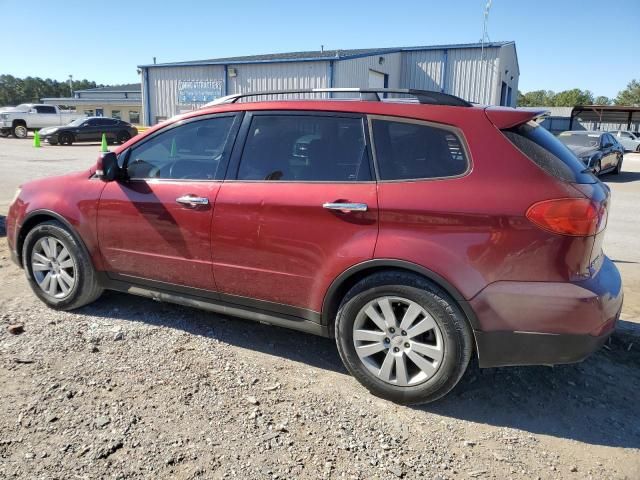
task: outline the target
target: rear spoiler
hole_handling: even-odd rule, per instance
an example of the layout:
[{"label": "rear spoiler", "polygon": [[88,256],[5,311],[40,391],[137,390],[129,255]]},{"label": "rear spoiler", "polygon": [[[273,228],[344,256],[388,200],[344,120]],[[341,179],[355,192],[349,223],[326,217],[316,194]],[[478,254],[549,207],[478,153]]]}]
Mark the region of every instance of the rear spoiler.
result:
[{"label": "rear spoiler", "polygon": [[486,107],[485,112],[488,119],[499,129],[507,129],[530,121],[549,114],[550,112],[544,109],[518,109],[506,107]]}]

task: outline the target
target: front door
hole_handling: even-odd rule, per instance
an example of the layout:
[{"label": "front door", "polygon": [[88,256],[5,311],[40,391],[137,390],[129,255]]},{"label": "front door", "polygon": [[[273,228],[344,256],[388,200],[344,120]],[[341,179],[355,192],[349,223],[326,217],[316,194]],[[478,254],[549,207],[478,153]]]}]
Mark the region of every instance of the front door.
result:
[{"label": "front door", "polygon": [[353,265],[372,258],[378,229],[377,191],[370,163],[363,118],[359,116],[315,113],[262,112],[246,115],[229,170],[230,174],[219,192],[214,212],[212,236],[212,250],[216,282],[222,299],[239,304],[250,302],[256,307],[294,313],[299,309],[320,312],[325,291],[336,276]]},{"label": "front door", "polygon": [[115,278],[124,277],[133,282],[153,281],[206,290],[215,290],[211,264],[210,236],[213,207],[225,170],[231,142],[238,122],[235,113],[194,120],[163,130],[123,153],[129,180],[107,183],[101,197],[98,215],[98,232],[100,249],[106,263],[109,275]]}]

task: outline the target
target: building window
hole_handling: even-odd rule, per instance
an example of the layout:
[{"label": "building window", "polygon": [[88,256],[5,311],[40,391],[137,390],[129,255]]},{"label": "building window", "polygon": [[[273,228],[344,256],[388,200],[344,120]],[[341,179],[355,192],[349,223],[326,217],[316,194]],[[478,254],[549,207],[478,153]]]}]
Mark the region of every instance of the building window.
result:
[{"label": "building window", "polygon": [[94,113],[95,113],[93,109],[83,110],[84,115],[90,117],[95,116]]},{"label": "building window", "polygon": [[507,84],[504,82],[503,81],[501,85],[500,104],[501,106],[508,105],[506,104],[507,88]]},{"label": "building window", "polygon": [[119,110],[112,110],[111,114],[111,118],[112,118],[116,119],[121,120],[122,116],[121,115],[121,111]]},{"label": "building window", "polygon": [[131,110],[127,113],[129,113],[129,122],[133,124],[139,124],[140,122],[140,112],[138,111],[133,111]]}]

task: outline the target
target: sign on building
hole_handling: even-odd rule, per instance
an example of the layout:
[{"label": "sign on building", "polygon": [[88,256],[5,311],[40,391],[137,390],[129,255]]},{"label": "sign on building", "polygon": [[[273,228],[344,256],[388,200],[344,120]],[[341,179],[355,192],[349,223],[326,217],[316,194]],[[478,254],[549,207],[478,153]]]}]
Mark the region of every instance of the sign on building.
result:
[{"label": "sign on building", "polygon": [[203,104],[210,102],[223,95],[224,80],[208,80],[206,81],[178,81],[178,104],[181,105],[192,105],[191,106]]}]

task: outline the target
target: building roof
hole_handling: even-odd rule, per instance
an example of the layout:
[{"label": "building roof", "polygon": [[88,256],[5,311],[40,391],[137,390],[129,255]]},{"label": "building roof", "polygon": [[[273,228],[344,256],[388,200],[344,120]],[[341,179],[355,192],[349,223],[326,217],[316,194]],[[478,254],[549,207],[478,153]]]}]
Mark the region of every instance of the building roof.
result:
[{"label": "building roof", "polygon": [[141,83],[135,83],[133,84],[128,84],[108,86],[98,87],[89,89],[79,90],[74,91],[76,92],[116,92],[121,93],[125,92],[130,93],[141,93]]},{"label": "building roof", "polygon": [[[483,43],[468,43],[466,44],[456,44],[427,46],[397,47],[354,49],[346,49],[311,51],[290,52],[256,55],[217,58],[202,60],[139,65],[140,68],[169,66],[184,66],[226,64],[255,63],[298,62],[306,61],[339,60],[407,51],[411,51],[478,48],[483,48]],[[509,41],[504,42],[484,42],[484,48],[501,47],[515,42]]]}]

